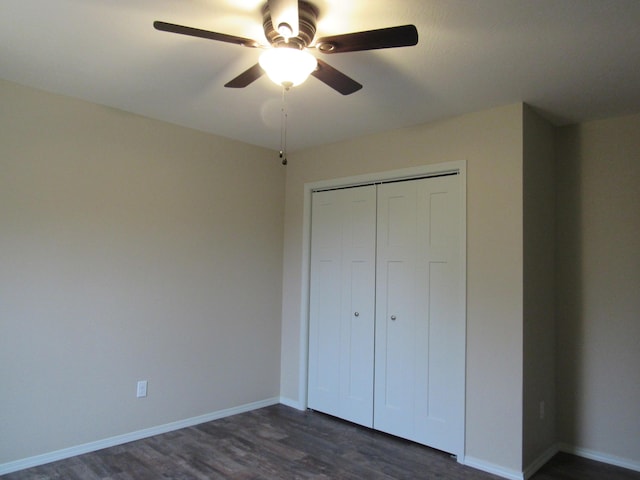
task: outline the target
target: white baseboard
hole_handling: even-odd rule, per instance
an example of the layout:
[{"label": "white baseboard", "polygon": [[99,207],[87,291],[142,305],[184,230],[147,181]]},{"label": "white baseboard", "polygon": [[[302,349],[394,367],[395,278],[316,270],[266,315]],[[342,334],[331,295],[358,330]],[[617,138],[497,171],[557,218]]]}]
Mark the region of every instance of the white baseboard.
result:
[{"label": "white baseboard", "polygon": [[[267,399],[198,416],[92,442],[14,461],[0,464],[0,475],[6,474],[87,453],[192,426],[230,416],[277,404],[281,404],[299,410],[306,409],[297,401],[284,397]],[[510,469],[479,459],[470,456],[466,456],[459,462],[467,466],[511,480],[527,480],[555,455],[559,451],[631,470],[640,472],[640,462],[588,449],[561,443],[552,446],[533,462],[522,472]]]},{"label": "white baseboard", "polygon": [[560,451],[600,462],[640,472],[640,461],[628,459],[592,450],[561,443],[559,446]]},{"label": "white baseboard", "polygon": [[512,480],[528,480],[556,454],[562,452],[571,454],[592,460],[640,472],[640,462],[596,451],[561,443],[558,443],[553,445],[529,465],[523,472],[507,469],[504,467],[487,462],[483,460],[467,456],[460,463],[498,476]]},{"label": "white baseboard", "polygon": [[527,480],[530,478],[552,458],[560,451],[560,446],[556,443],[550,447],[524,469],[523,476],[524,479]]},{"label": "white baseboard", "polygon": [[279,402],[280,403],[286,406],[302,411],[306,410],[306,409],[299,401],[290,399],[285,397],[280,397]]},{"label": "white baseboard", "polygon": [[460,463],[473,468],[504,478],[511,480],[524,480],[523,473],[516,470],[512,470],[499,465],[493,464],[477,458],[471,457],[467,455]]},{"label": "white baseboard", "polygon": [[203,415],[169,423],[96,441],[14,461],[0,464],[0,475],[6,474],[60,460],[145,438],[200,424],[237,414],[242,413],[277,404],[279,403],[279,398],[272,398],[222,410]]}]

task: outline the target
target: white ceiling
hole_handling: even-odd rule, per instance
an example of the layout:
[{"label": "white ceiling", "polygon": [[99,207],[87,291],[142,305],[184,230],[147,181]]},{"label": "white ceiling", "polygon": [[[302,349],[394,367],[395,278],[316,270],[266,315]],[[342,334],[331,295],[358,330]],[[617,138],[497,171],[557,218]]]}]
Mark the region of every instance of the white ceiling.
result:
[{"label": "white ceiling", "polygon": [[[314,78],[288,92],[289,151],[521,101],[528,102],[558,125],[640,111],[640,0],[312,0],[320,10],[318,37],[413,23],[419,31],[419,43],[416,47],[326,55],[321,58],[364,85],[363,90],[344,97]],[[280,89],[265,76],[244,89],[227,89],[222,85],[258,61],[260,50],[157,31],[151,25],[155,19],[264,41],[260,10],[265,0],[1,0],[0,5],[0,78],[48,91],[75,97],[277,150],[280,142]]]}]

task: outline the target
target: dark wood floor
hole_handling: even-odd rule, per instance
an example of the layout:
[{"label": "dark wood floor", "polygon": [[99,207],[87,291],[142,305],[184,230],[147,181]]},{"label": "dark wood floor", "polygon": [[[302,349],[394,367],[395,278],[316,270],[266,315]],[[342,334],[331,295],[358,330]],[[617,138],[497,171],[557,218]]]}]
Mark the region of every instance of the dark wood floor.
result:
[{"label": "dark wood floor", "polygon": [[[57,479],[72,480],[231,479],[235,480],[330,479],[377,480],[402,479],[495,480],[500,478],[460,465],[448,455],[416,444],[347,423],[319,413],[298,411],[281,405],[277,405],[250,412],[56,462],[3,476],[3,480],[23,480]],[[640,473],[601,464],[560,453],[532,479],[540,480],[640,480]]]}]

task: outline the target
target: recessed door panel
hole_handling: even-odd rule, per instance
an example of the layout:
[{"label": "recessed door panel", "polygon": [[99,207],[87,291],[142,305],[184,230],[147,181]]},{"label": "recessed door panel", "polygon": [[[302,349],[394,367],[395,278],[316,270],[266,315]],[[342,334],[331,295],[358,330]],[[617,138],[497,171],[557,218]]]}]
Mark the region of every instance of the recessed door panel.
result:
[{"label": "recessed door panel", "polygon": [[344,396],[342,409],[351,412],[350,417],[359,417],[363,412],[371,412],[357,422],[369,424],[371,420],[372,385],[373,379],[373,308],[365,308],[365,303],[372,303],[370,299],[372,284],[371,276],[372,272],[371,266],[368,262],[360,261],[354,261],[350,263],[351,270],[350,275],[352,296],[348,299],[350,315],[346,315],[344,326],[347,330],[344,335],[343,350],[341,356],[344,360],[344,371],[341,375],[342,386],[341,390]]}]

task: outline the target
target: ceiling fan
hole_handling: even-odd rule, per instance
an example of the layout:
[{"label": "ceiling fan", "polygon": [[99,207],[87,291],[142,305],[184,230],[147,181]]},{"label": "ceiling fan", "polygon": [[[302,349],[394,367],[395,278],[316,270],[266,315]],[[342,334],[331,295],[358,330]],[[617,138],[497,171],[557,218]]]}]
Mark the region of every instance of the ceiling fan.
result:
[{"label": "ceiling fan", "polygon": [[[322,37],[314,40],[316,33],[316,24],[319,12],[313,4],[302,0],[269,0],[262,9],[264,33],[270,45],[264,45],[255,40],[156,20],[153,25],[157,30],[230,43],[246,47],[266,49],[259,62],[224,85],[229,88],[244,88],[259,78],[265,73],[275,82],[287,88],[301,83],[310,74],[343,95],[349,95],[361,89],[362,85],[307,51],[312,49],[323,54],[328,54],[400,47],[417,45],[418,41],[418,33],[415,25],[407,25]],[[297,77],[282,73],[279,69],[290,66],[304,67],[304,71]]]}]

